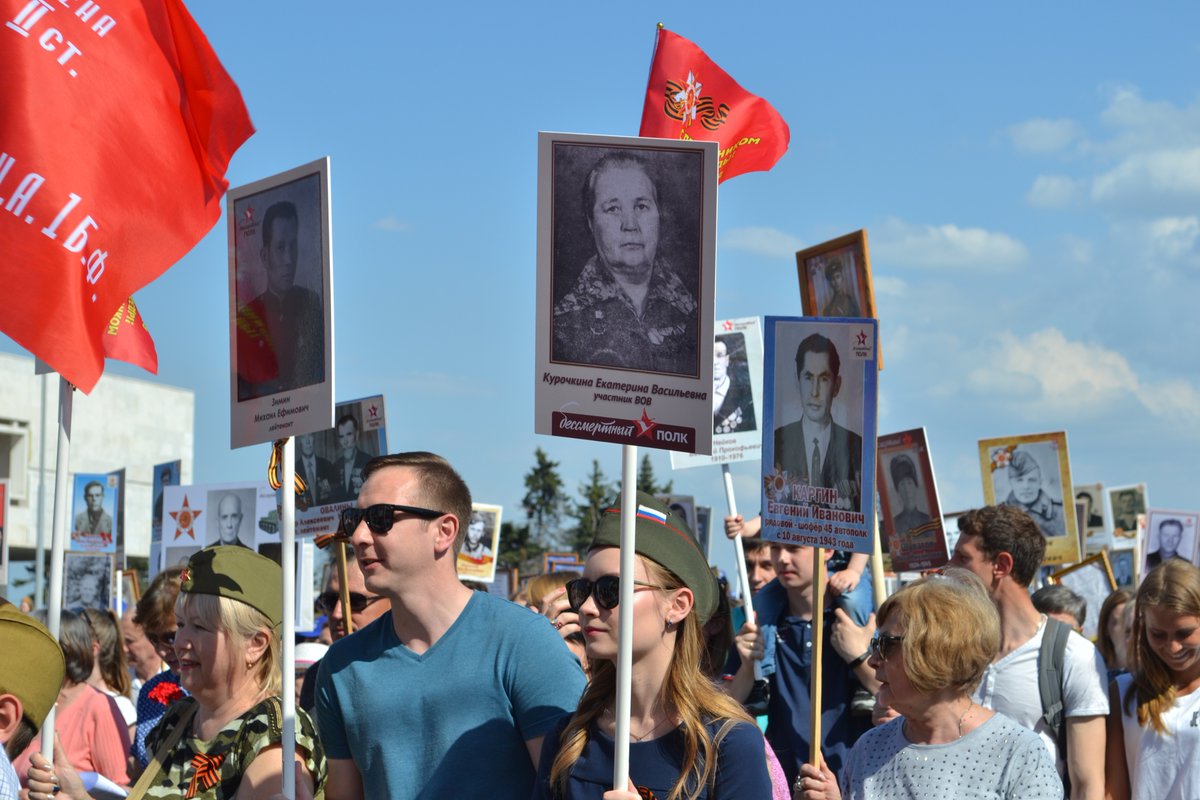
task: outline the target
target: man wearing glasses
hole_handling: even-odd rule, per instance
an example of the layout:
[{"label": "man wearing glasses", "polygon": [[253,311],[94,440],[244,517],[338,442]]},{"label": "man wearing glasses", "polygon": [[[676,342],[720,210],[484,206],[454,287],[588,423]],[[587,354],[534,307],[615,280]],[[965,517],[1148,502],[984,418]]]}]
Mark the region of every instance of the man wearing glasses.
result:
[{"label": "man wearing glasses", "polygon": [[364,798],[477,797],[525,799],[531,795],[542,739],[560,717],[575,708],[585,683],[581,668],[546,619],[489,594],[468,590],[458,579],[456,565],[472,510],[469,489],[449,464],[434,454],[417,452],[375,457],[365,467],[357,506],[343,511],[339,533],[352,543],[367,591],[385,598],[389,607],[374,623],[332,645],[322,664],[317,682],[317,721],[329,764],[327,800],[360,800]]}]

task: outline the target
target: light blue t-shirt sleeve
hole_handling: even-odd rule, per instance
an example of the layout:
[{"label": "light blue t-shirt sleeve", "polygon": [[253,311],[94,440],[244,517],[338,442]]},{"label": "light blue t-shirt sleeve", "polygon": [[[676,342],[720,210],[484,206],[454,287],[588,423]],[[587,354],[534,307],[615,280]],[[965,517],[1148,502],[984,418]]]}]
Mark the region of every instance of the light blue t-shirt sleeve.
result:
[{"label": "light blue t-shirt sleeve", "polygon": [[507,680],[509,697],[513,707],[513,717],[522,738],[526,741],[544,736],[563,715],[574,711],[586,684],[586,679],[578,662],[558,633],[540,617],[533,617],[514,627],[515,649],[511,672]]}]

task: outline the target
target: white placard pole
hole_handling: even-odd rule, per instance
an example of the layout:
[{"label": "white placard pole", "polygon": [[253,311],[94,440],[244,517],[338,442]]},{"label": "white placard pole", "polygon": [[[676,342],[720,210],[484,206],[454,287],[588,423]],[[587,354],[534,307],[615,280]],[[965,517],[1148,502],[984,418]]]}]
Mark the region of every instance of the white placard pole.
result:
[{"label": "white placard pole", "polygon": [[[739,591],[746,614],[747,621],[752,622],[756,621],[751,599],[751,589],[744,554],[744,548],[741,533],[733,537],[736,554],[736,565],[739,584]],[[738,514],[731,473],[728,464],[721,464],[729,516],[736,517]]]},{"label": "white placard pole", "polygon": [[622,445],[622,473],[620,555],[620,587],[618,611],[618,628],[619,632],[616,683],[614,770],[614,789],[627,789],[629,778],[629,746],[630,734],[633,607],[636,557],[637,473],[637,446]]},{"label": "white placard pole", "polygon": [[[69,499],[67,473],[69,461],[74,387],[64,378],[60,377],[59,398],[58,438],[55,472],[55,485],[52,530],[48,608],[48,627],[51,634],[57,640],[59,636],[62,608],[64,557]],[[55,736],[55,710],[53,706],[41,729],[43,756],[52,764]]]},{"label": "white placard pole", "polygon": [[283,729],[282,736],[282,793],[288,798],[296,798],[296,785],[295,755],[296,747],[295,728],[296,724],[295,713],[296,704],[295,687],[295,600],[296,590],[295,537],[295,486],[294,437],[285,438],[282,451],[281,504],[282,632],[281,636]]},{"label": "white placard pole", "polygon": [[41,377],[41,396],[39,446],[39,458],[37,512],[34,607],[38,609],[45,607],[45,500],[46,472],[45,468],[47,429],[47,401],[49,374],[43,373]]}]

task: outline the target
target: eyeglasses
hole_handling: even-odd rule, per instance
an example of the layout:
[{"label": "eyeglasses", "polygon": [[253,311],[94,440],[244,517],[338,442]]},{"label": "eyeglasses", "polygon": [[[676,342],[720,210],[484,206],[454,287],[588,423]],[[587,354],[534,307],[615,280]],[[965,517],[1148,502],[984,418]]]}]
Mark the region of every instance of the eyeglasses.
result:
[{"label": "eyeglasses", "polygon": [[[381,596],[368,596],[355,592],[350,592],[349,595],[351,612],[360,613],[373,603],[381,599]],[[328,613],[332,613],[335,608],[339,605],[341,596],[339,592],[328,591],[318,595],[317,602],[321,609]]]},{"label": "eyeglasses", "polygon": [[[566,585],[568,602],[571,609],[577,613],[589,597],[593,597],[599,607],[608,610],[615,608],[619,604],[620,586],[620,578],[616,575],[607,575],[599,578],[594,581],[584,578],[580,578],[569,581]],[[634,580],[635,586],[658,589],[666,589],[667,587]]]},{"label": "eyeglasses", "polygon": [[146,637],[151,644],[156,648],[169,648],[174,646],[176,635],[176,631],[164,633],[155,633],[147,632]]},{"label": "eyeglasses", "polygon": [[903,641],[904,637],[901,636],[878,633],[871,639],[870,646],[871,651],[879,661],[887,661],[893,653],[896,647]]},{"label": "eyeglasses", "polygon": [[378,504],[363,508],[347,508],[341,511],[339,534],[345,537],[351,537],[361,521],[365,520],[370,531],[376,534],[386,533],[393,527],[396,512],[404,512],[425,519],[431,520],[443,516],[445,512],[419,507],[391,504]]}]

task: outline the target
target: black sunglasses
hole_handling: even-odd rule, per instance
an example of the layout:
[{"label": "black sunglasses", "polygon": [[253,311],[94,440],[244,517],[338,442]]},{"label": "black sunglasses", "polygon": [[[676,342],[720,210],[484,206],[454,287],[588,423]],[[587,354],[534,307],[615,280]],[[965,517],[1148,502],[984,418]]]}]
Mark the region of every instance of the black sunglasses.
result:
[{"label": "black sunglasses", "polygon": [[[568,602],[572,611],[578,613],[589,597],[593,597],[599,607],[608,610],[615,608],[619,604],[620,586],[620,578],[616,575],[607,575],[599,578],[594,581],[584,578],[573,579],[566,584]],[[666,587],[634,580],[635,586],[658,589],[666,589]]]},{"label": "black sunglasses", "polygon": [[878,633],[871,639],[870,646],[871,651],[879,661],[887,661],[893,653],[895,649],[903,640],[904,636],[900,636]]},{"label": "black sunglasses", "polygon": [[175,630],[168,633],[146,633],[146,637],[155,648],[164,647],[173,647],[175,642],[176,634]]},{"label": "black sunglasses", "polygon": [[421,518],[431,520],[443,516],[445,512],[405,505],[389,504],[378,504],[363,508],[347,508],[341,511],[339,534],[349,538],[357,528],[360,522],[365,520],[370,531],[376,534],[385,533],[393,527],[396,512],[408,513]]},{"label": "black sunglasses", "polygon": [[[351,612],[360,613],[372,604],[383,598],[379,596],[368,596],[355,592],[350,592],[349,595]],[[319,607],[327,613],[331,613],[339,605],[341,596],[339,592],[327,591],[318,596],[317,601]]]}]

